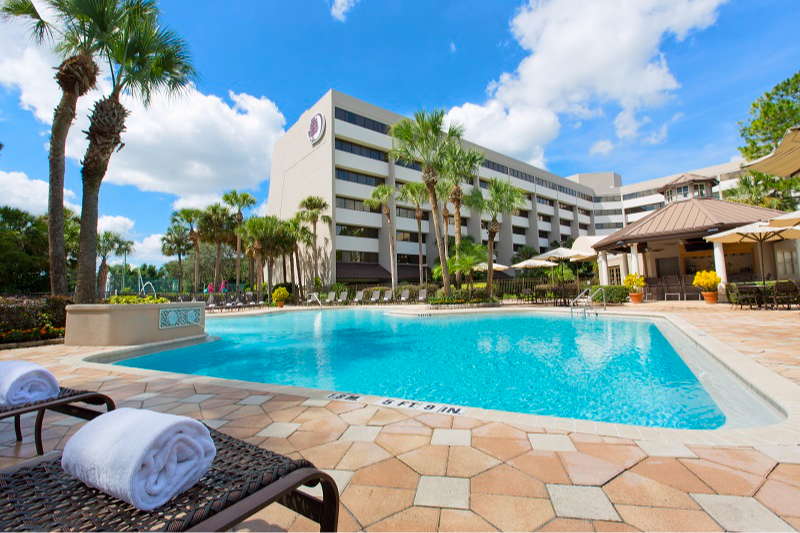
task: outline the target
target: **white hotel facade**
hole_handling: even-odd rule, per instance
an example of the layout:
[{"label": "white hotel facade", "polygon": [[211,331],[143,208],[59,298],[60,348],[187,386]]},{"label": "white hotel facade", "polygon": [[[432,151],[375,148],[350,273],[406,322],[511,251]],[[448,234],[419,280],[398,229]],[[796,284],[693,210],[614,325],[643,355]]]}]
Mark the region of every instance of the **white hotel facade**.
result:
[{"label": "white hotel facade", "polygon": [[[267,210],[269,214],[288,219],[297,212],[300,201],[309,195],[322,196],[331,206],[332,225],[319,224],[320,275],[327,284],[338,281],[369,282],[386,279],[390,270],[389,229],[383,213],[370,211],[363,204],[376,185],[385,184],[397,188],[408,182],[421,180],[421,171],[393,161],[387,155],[393,144],[387,129],[404,117],[331,89],[303,115],[277,142],[274,149]],[[619,175],[612,172],[588,173],[562,177],[486,148],[465,142],[485,153],[485,161],[473,183],[464,185],[465,193],[472,187],[480,187],[491,178],[508,179],[527,194],[525,207],[516,214],[503,214],[496,244],[497,258],[500,263],[509,264],[516,249],[526,245],[545,251],[555,241],[583,236],[608,235],[664,205],[664,197],[656,190],[680,174],[624,186]],[[413,206],[398,202],[392,207],[399,279],[418,280],[418,257],[417,224]],[[722,190],[735,186],[741,172],[737,162],[686,172],[718,178]],[[437,254],[429,207],[422,223],[424,261],[430,265]],[[488,220],[462,207],[463,232],[485,242],[487,235],[480,222]],[[451,223],[450,234],[455,234]]]}]

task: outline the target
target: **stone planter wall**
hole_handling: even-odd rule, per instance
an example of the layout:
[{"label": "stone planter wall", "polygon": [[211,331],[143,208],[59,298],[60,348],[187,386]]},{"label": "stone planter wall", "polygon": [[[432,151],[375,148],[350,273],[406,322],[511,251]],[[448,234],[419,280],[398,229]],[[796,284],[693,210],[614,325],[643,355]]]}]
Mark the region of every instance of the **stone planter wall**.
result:
[{"label": "stone planter wall", "polygon": [[67,305],[66,333],[64,343],[71,346],[126,346],[183,339],[205,334],[205,302],[185,302],[177,303],[126,305],[92,304]]}]

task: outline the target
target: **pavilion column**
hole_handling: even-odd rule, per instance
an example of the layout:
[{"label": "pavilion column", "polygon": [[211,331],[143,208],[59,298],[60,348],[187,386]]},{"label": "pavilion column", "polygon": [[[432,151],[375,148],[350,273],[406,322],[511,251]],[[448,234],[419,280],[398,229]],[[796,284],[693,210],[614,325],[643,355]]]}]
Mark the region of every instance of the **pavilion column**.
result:
[{"label": "pavilion column", "polygon": [[800,277],[800,239],[797,239],[793,242],[795,242],[796,254],[796,259],[798,262],[798,268],[796,271],[796,275],[799,279]]},{"label": "pavilion column", "polygon": [[628,265],[628,254],[620,254],[621,259],[621,263],[620,270],[621,278],[624,282],[624,280],[627,276],[629,272]]},{"label": "pavilion column", "polygon": [[638,244],[632,244],[631,247],[631,252],[632,260],[631,269],[633,273],[637,274],[641,274],[641,270],[639,264]]},{"label": "pavilion column", "polygon": [[714,242],[713,247],[715,270],[717,274],[720,278],[721,282],[718,288],[718,300],[726,303],[727,299],[726,287],[728,283],[727,271],[725,261],[724,251],[722,242]]},{"label": "pavilion column", "polygon": [[[600,285],[609,285],[609,273],[607,253],[606,251],[601,251],[598,255],[598,267],[599,271]],[[800,240],[797,241],[800,242]]]}]

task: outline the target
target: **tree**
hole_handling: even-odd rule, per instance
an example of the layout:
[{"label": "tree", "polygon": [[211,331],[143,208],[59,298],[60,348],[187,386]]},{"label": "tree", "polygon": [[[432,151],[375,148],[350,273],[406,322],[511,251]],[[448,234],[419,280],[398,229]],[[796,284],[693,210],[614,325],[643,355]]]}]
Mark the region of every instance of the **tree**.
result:
[{"label": "tree", "polygon": [[318,249],[317,238],[317,225],[320,220],[325,224],[331,224],[332,220],[330,216],[324,214],[330,207],[324,198],[317,196],[308,196],[300,202],[299,207],[301,209],[300,214],[303,219],[310,223],[313,237],[312,251],[314,266],[314,277],[319,279]]},{"label": "tree", "polygon": [[171,218],[172,224],[178,223],[188,226],[188,237],[194,248],[194,253],[195,257],[194,264],[194,283],[193,292],[199,292],[200,262],[199,258],[200,254],[200,249],[201,235],[198,228],[198,223],[202,214],[201,210],[194,208],[183,208],[173,214]]},{"label": "tree", "polygon": [[133,242],[126,240],[117,232],[106,231],[98,236],[97,247],[97,255],[101,258],[101,262],[97,278],[97,290],[102,300],[106,297],[106,287],[109,270],[107,260],[110,255],[121,256],[124,254],[131,253],[133,249]]},{"label": "tree", "polygon": [[[236,219],[237,229],[241,227],[243,216],[242,210],[246,208],[256,205],[256,198],[247,192],[241,193],[235,190],[231,190],[223,195],[222,201],[231,208],[236,210],[235,219]],[[236,233],[236,251],[237,255],[236,260],[236,291],[239,292],[240,282],[241,254],[241,237],[238,231]]]},{"label": "tree", "polygon": [[[288,221],[288,227],[291,235],[292,243],[292,254],[295,264],[292,269],[293,274],[296,266],[298,286],[300,293],[300,297],[303,297],[303,273],[302,256],[300,253],[300,246],[311,246],[313,241],[313,236],[311,231],[308,227],[303,219],[298,214]],[[294,282],[294,273],[293,275],[293,284]]]},{"label": "tree", "polygon": [[514,213],[525,206],[525,191],[511,185],[510,179],[505,181],[493,178],[489,181],[487,191],[489,197],[484,197],[482,190],[478,187],[473,188],[468,195],[464,197],[464,204],[480,214],[486,214],[491,218],[487,224],[488,236],[488,260],[487,283],[487,296],[492,297],[492,290],[494,255],[494,239],[501,228],[497,218],[502,214]]},{"label": "tree", "polygon": [[222,249],[222,244],[231,238],[235,225],[235,220],[226,207],[219,203],[216,203],[209,206],[206,210],[202,211],[198,221],[201,238],[204,242],[213,243],[216,247],[216,259],[212,284],[217,287],[221,284],[220,271],[220,265]]},{"label": "tree", "polygon": [[797,201],[793,193],[800,188],[800,177],[782,178],[751,171],[749,175],[741,176],[736,187],[723,192],[725,199],[736,202],[784,211],[794,211],[797,207]]},{"label": "tree", "polygon": [[[443,243],[445,257],[450,257],[449,242],[450,244],[449,225],[449,219],[450,213],[447,207],[447,204],[449,200],[449,195],[454,183],[449,177],[442,176],[436,184],[435,188],[438,198],[441,202],[440,211],[442,217],[443,231],[444,236]],[[449,284],[449,280],[448,278],[447,284]]]},{"label": "tree", "polygon": [[192,249],[192,243],[189,238],[189,234],[185,226],[176,222],[170,226],[162,238],[162,253],[166,256],[172,256],[177,255],[178,259],[178,280],[179,282],[178,291],[183,293],[182,284],[183,276],[182,257]]},{"label": "tree", "polygon": [[41,292],[48,289],[47,226],[45,217],[33,215],[20,209],[5,206],[0,208],[0,293]]},{"label": "tree", "polygon": [[425,185],[418,182],[408,182],[403,185],[398,194],[398,198],[400,201],[414,205],[415,209],[415,215],[418,229],[417,233],[418,237],[419,253],[418,259],[419,265],[419,282],[421,286],[424,282],[423,251],[422,219],[424,215],[422,207],[427,201],[429,196]]},{"label": "tree", "polygon": [[364,205],[371,209],[382,208],[383,212],[386,217],[388,226],[389,234],[390,260],[391,266],[391,278],[392,290],[396,292],[397,284],[397,275],[395,243],[395,238],[392,221],[392,214],[391,210],[396,189],[388,185],[380,185],[373,189],[369,199],[364,200]]},{"label": "tree", "polygon": [[487,247],[481,244],[467,241],[463,241],[456,255],[452,259],[453,271],[467,276],[471,295],[473,288],[473,281],[475,269],[483,262],[488,262],[488,252]]},{"label": "tree", "polygon": [[55,78],[62,93],[60,101],[54,112],[49,149],[49,184],[48,217],[49,257],[51,280],[51,293],[59,295],[67,294],[67,259],[64,236],[64,196],[65,150],[67,137],[76,113],[78,99],[95,87],[99,69],[93,58],[95,54],[105,55],[105,44],[112,33],[118,30],[124,13],[118,6],[117,0],[97,0],[90,2],[83,0],[50,0],[45,3],[56,20],[45,21],[32,0],[4,0],[0,8],[0,15],[5,19],[22,19],[29,23],[33,40],[39,44],[54,42],[54,48],[64,59],[58,68]]},{"label": "tree", "polygon": [[120,10],[118,30],[113,32],[104,43],[104,51],[110,71],[111,93],[96,102],[90,117],[90,124],[87,135],[89,141],[81,172],[83,184],[80,251],[76,297],[77,303],[90,303],[94,301],[95,253],[100,185],[106,173],[112,154],[123,146],[121,136],[124,131],[127,111],[119,100],[123,93],[139,97],[145,106],[149,105],[155,93],[163,91],[175,95],[185,90],[196,77],[185,43],[177,34],[161,25],[159,19],[160,13],[155,3],[150,0],[127,0],[114,8]]},{"label": "tree", "polygon": [[540,254],[539,249],[533,246],[523,245],[517,249],[512,257],[512,263],[515,264],[532,258]]},{"label": "tree", "polygon": [[422,181],[428,190],[439,257],[442,263],[445,282],[444,289],[446,294],[450,294],[449,276],[444,248],[437,195],[435,187],[445,166],[450,145],[458,141],[463,135],[463,127],[453,123],[445,130],[443,110],[437,110],[429,113],[422,109],[414,114],[414,120],[404,119],[394,124],[390,129],[390,135],[395,142],[395,146],[390,152],[391,158],[406,164],[422,164]]},{"label": "tree", "polygon": [[777,147],[788,129],[793,126],[800,124],[800,71],[786,80],[780,83],[752,103],[749,111],[750,119],[739,123],[740,133],[746,145],[739,148],[740,152],[745,159],[752,161],[769,154]]}]

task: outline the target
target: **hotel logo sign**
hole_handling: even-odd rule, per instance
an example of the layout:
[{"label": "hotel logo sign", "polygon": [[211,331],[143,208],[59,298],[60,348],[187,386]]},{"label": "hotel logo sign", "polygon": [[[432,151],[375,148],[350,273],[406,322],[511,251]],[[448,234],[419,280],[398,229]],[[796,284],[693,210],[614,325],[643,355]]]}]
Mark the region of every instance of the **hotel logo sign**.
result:
[{"label": "hotel logo sign", "polygon": [[318,113],[312,117],[309,125],[309,129],[307,133],[309,141],[313,144],[316,144],[323,136],[325,132],[325,119],[323,114]]}]

